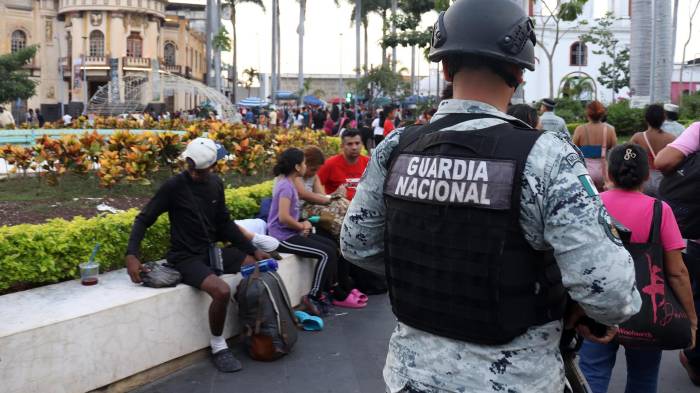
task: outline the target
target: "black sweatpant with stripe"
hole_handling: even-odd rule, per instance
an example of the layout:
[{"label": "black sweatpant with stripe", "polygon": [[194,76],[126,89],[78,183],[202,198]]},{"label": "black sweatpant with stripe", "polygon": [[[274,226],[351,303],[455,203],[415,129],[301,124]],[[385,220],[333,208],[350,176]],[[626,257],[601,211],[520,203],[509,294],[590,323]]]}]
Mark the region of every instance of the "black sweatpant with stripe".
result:
[{"label": "black sweatpant with stripe", "polygon": [[299,235],[295,235],[281,242],[277,250],[281,252],[317,259],[318,262],[315,269],[312,285],[309,295],[314,298],[318,298],[324,290],[330,290],[333,279],[337,274],[338,252],[334,242],[321,236],[314,234],[310,234],[307,236]]}]

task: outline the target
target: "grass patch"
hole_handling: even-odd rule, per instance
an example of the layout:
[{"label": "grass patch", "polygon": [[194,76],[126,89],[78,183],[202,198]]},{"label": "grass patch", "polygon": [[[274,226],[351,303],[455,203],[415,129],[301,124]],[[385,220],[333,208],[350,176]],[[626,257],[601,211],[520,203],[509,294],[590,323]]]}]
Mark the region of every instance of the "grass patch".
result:
[{"label": "grass patch", "polygon": [[[14,201],[45,202],[49,203],[58,202],[73,202],[77,198],[109,198],[132,197],[151,197],[164,181],[171,177],[172,173],[168,170],[163,170],[153,174],[150,180],[150,184],[132,183],[121,183],[110,189],[99,188],[99,179],[92,174],[84,176],[68,173],[60,177],[59,184],[55,186],[50,186],[42,176],[27,176],[17,175],[11,178],[0,179],[0,201]],[[271,174],[263,173],[255,176],[243,176],[236,174],[229,174],[223,175],[224,183],[233,188],[259,183],[272,178]]]}]

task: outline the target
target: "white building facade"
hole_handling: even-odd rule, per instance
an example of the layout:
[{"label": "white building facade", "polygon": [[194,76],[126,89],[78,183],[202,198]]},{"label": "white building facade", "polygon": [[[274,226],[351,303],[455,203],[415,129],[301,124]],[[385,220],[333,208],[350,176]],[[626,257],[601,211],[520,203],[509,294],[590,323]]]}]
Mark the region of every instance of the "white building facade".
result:
[{"label": "white building facade", "polygon": [[[591,88],[585,89],[578,98],[589,100],[595,99],[608,104],[614,99],[612,90],[601,85],[597,80],[602,62],[613,63],[605,54],[597,55],[592,53],[596,45],[582,43],[580,37],[596,25],[595,19],[603,17],[607,12],[612,12],[616,18],[621,18],[614,23],[611,29],[619,41],[618,48],[630,47],[630,0],[589,0],[578,20],[574,22],[563,22],[559,24],[558,42],[552,60],[552,81],[551,96],[555,98],[562,96],[562,90],[568,78],[584,78]],[[528,103],[550,97],[549,61],[545,51],[538,45],[535,52],[536,60],[536,70],[525,74],[525,83],[521,100]],[[535,2],[531,0],[514,0],[520,2],[535,21],[537,38],[550,52],[557,40],[557,27],[549,14],[548,8],[544,3],[554,5],[556,0],[542,0]],[[625,88],[618,92],[615,98],[629,96],[629,89]],[[583,20],[587,21],[586,26],[578,23]]]}]

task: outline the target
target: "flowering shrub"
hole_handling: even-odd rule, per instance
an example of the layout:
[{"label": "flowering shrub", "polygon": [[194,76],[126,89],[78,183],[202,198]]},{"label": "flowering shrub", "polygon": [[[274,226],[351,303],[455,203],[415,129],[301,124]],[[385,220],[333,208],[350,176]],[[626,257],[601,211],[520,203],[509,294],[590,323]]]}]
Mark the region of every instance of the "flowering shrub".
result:
[{"label": "flowering shrub", "polygon": [[[109,137],[104,137],[94,130],[79,137],[72,135],[54,138],[45,135],[39,138],[34,148],[29,150],[14,146],[0,147],[0,158],[5,158],[8,163],[22,170],[41,168],[50,185],[57,184],[61,175],[68,171],[77,174],[85,174],[97,167],[93,164],[100,163],[96,172],[102,187],[111,187],[123,181],[147,183],[154,173],[162,168],[176,169],[180,164],[179,158],[188,141],[200,136],[206,136],[224,145],[230,154],[226,159],[217,163],[217,170],[223,173],[232,171],[245,176],[258,174],[261,169],[272,166],[277,155],[289,147],[303,148],[310,145],[317,146],[328,155],[337,154],[340,144],[338,138],[327,137],[322,131],[277,128],[272,130],[262,130],[251,125],[231,124],[214,121],[201,121],[187,125],[185,135],[166,132],[159,133],[147,132],[138,134],[125,130],[117,131]],[[112,118],[104,118],[101,125],[116,125],[123,120]]]}]

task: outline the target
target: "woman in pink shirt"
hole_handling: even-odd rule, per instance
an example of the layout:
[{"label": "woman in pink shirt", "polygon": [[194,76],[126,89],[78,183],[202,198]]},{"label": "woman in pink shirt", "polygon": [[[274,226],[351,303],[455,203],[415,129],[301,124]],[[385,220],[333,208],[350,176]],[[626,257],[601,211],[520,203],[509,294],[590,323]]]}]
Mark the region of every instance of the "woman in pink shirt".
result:
[{"label": "woman in pink shirt", "polygon": [[[646,243],[649,237],[655,199],[646,195],[641,192],[644,182],[649,178],[649,164],[646,151],[639,145],[627,143],[615,148],[608,153],[608,175],[613,185],[612,189],[601,194],[601,198],[610,215],[631,231],[631,243]],[[694,337],[697,324],[697,320],[688,273],[680,252],[686,247],[672,211],[667,204],[663,203],[660,238],[664,251],[663,263],[668,282],[691,321]],[[607,392],[619,345],[615,343],[601,344],[585,340],[580,352],[580,366],[591,388],[594,393],[603,393]],[[657,391],[658,375],[661,358],[661,350],[645,350],[626,348],[625,353],[627,364],[627,393],[653,393]]]}]

